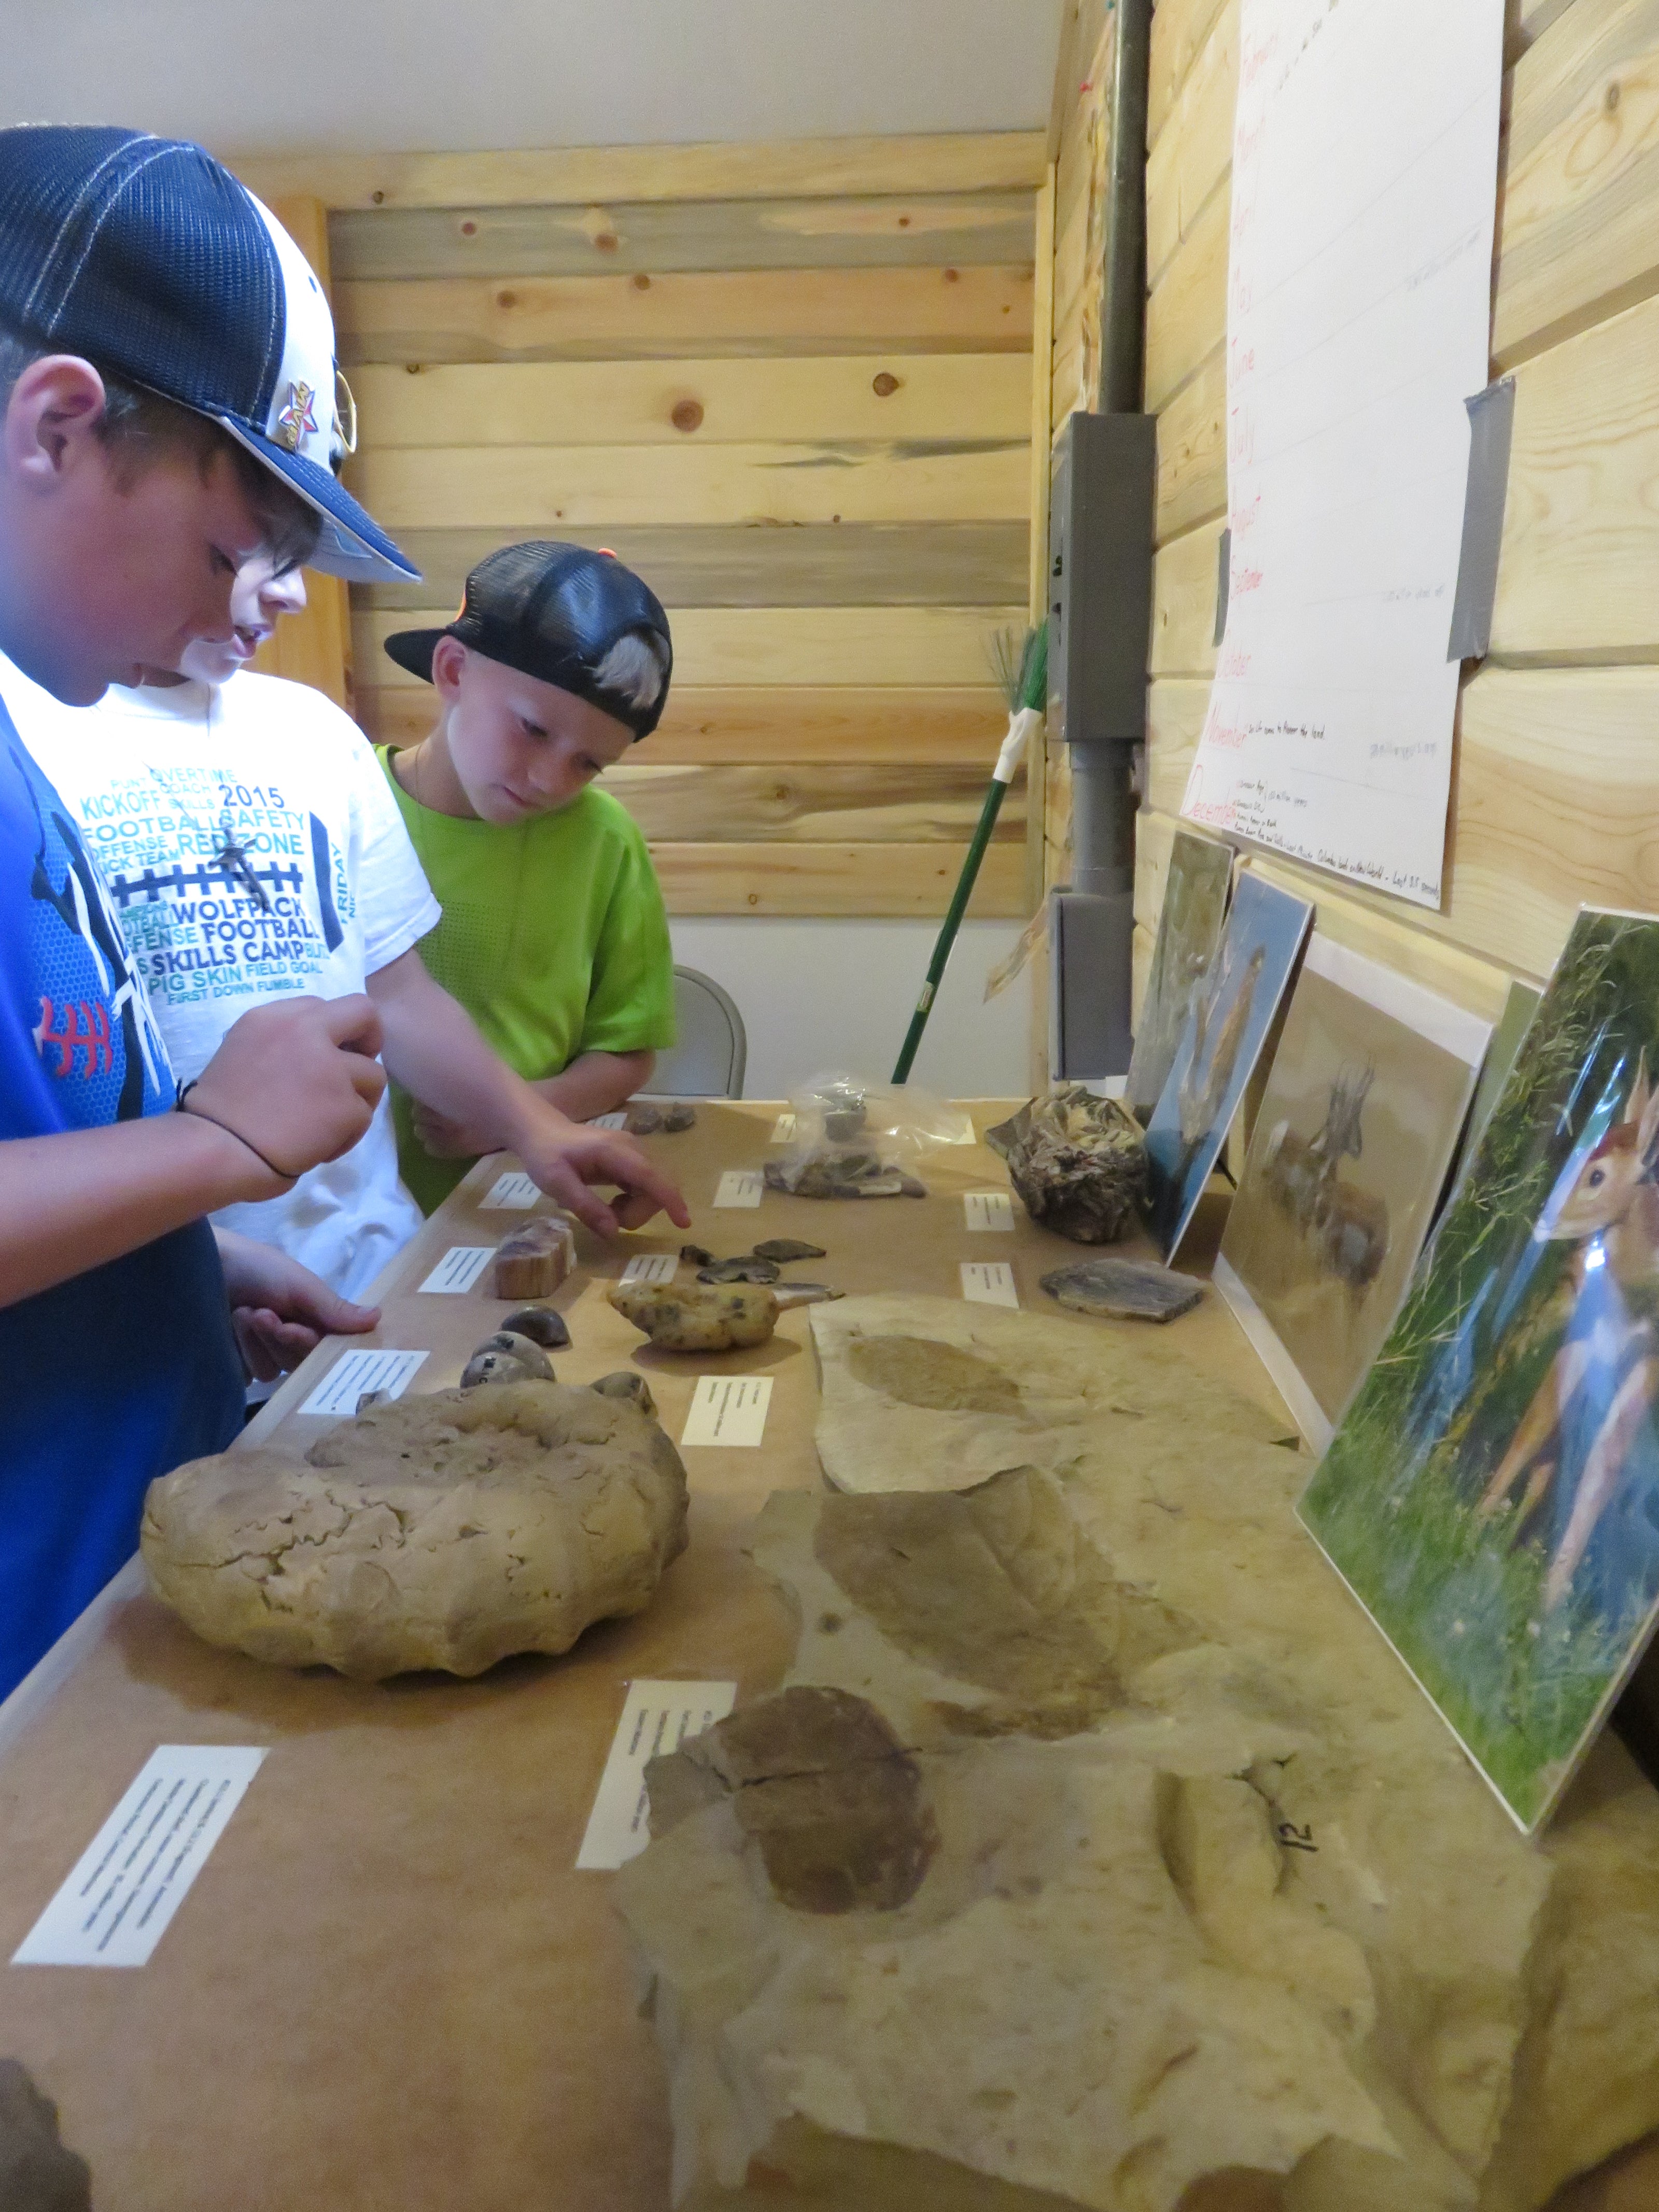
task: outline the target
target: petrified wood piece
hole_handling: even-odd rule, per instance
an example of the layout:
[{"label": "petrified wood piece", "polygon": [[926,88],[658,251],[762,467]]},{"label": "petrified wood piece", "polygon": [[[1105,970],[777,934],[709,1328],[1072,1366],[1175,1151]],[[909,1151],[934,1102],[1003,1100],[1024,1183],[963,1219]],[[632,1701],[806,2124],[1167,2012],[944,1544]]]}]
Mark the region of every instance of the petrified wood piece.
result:
[{"label": "petrified wood piece", "polygon": [[491,1271],[493,1296],[504,1300],[527,1300],[548,1297],[562,1285],[576,1262],[573,1227],[568,1217],[556,1213],[536,1216],[505,1237],[497,1247]]}]

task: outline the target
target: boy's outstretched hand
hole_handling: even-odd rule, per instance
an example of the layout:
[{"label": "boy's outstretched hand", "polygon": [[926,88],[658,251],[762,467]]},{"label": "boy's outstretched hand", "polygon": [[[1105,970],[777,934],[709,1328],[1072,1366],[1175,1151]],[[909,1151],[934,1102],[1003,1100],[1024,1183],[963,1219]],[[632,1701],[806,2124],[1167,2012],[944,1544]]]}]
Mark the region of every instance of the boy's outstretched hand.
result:
[{"label": "boy's outstretched hand", "polygon": [[297,1366],[326,1334],[360,1334],[374,1328],[380,1320],[380,1309],[356,1304],[336,1295],[324,1280],[277,1249],[229,1231],[216,1228],[215,1235],[223,1267],[234,1325],[245,1364],[255,1381],[270,1381]]},{"label": "boy's outstretched hand", "polygon": [[349,1150],[364,1134],[386,1086],[386,1073],[375,1058],[382,1043],[380,1017],[369,998],[360,994],[328,1000],[301,995],[244,1014],[228,1031],[216,1053],[184,1096],[185,1109],[228,1130],[269,1172],[274,1189]]},{"label": "boy's outstretched hand", "polygon": [[[623,1230],[638,1229],[661,1210],[682,1230],[690,1226],[690,1215],[677,1185],[654,1168],[641,1148],[626,1136],[550,1116],[556,1124],[545,1136],[521,1137],[516,1146],[526,1170],[545,1194],[599,1235],[610,1239]],[[588,1185],[617,1185],[621,1194],[609,1205]]]}]

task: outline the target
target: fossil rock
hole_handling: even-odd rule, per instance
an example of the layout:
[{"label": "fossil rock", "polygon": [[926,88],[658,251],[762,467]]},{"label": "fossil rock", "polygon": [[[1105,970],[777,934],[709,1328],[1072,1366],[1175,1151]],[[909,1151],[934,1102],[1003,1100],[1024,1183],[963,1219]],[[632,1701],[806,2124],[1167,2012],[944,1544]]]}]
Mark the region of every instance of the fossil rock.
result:
[{"label": "fossil rock", "polygon": [[871,1198],[898,1195],[927,1196],[927,1187],[918,1177],[885,1164],[874,1149],[853,1144],[826,1144],[798,1160],[766,1162],[763,1172],[766,1186],[795,1195],[811,1198]]},{"label": "fossil rock", "polygon": [[704,1802],[727,1798],[743,1833],[756,1839],[772,1891],[783,1903],[800,1911],[826,1914],[897,1908],[915,1894],[938,1843],[937,1831],[921,1791],[916,1768],[873,1705],[842,1691],[801,1686],[735,1714],[680,1751],[647,1762],[653,1833],[660,1833]]},{"label": "fossil rock", "polygon": [[1015,1189],[1033,1220],[1076,1242],[1091,1243],[1113,1242],[1130,1229],[1148,1188],[1144,1134],[1132,1115],[1117,1101],[1097,1097],[1080,1087],[1071,1087],[1029,1102],[1008,1121],[987,1130],[986,1141],[1006,1161]]},{"label": "fossil rock", "polygon": [[679,1133],[696,1127],[697,1118],[695,1108],[690,1104],[682,1103],[670,1107],[664,1112],[662,1118],[663,1133]]},{"label": "fossil rock", "polygon": [[755,1256],[784,1265],[800,1261],[827,1256],[826,1249],[794,1238],[774,1238],[757,1243],[753,1249]]},{"label": "fossil rock", "polygon": [[646,1414],[655,1417],[657,1413],[656,1403],[645,1377],[634,1370],[615,1370],[592,1382],[589,1387],[601,1395],[631,1401]]},{"label": "fossil rock", "polygon": [[536,1216],[505,1237],[497,1248],[491,1269],[493,1296],[504,1300],[544,1299],[558,1289],[576,1263],[573,1224],[565,1214]]},{"label": "fossil rock", "polygon": [[664,1117],[660,1110],[653,1105],[636,1102],[627,1108],[624,1127],[626,1133],[637,1137],[658,1133],[663,1127]]},{"label": "fossil rock", "polygon": [[687,1286],[618,1283],[607,1292],[610,1304],[661,1349],[675,1352],[714,1352],[757,1346],[773,1335],[779,1308],[770,1286],[744,1283]]},{"label": "fossil rock", "polygon": [[324,1664],[367,1680],[424,1667],[475,1675],[513,1652],[563,1652],[593,1620],[641,1611],[685,1540],[686,1482],[676,1449],[641,1407],[603,1392],[532,1380],[441,1392],[375,1407],[327,1432],[299,1463],[265,1450],[237,1451],[191,1462],[149,1486],[140,1545],[155,1592],[207,1641],[276,1664]]},{"label": "fossil rock", "polygon": [[698,1270],[698,1281],[713,1284],[742,1282],[776,1284],[781,1272],[777,1264],[770,1260],[750,1255],[715,1261]]},{"label": "fossil rock", "polygon": [[[754,1556],[786,1590],[800,1638],[785,1687],[651,1769],[653,1842],[617,1879],[671,2071],[678,2200],[701,2211],[852,2204],[870,2212],[1536,2212],[1562,2184],[1659,2124],[1659,1798],[1607,1736],[1540,1846],[1525,1843],[1292,1517],[1307,1463],[1279,1446],[1277,1425],[1142,1332],[924,1299],[854,1298],[812,1315],[825,1385],[824,1465],[841,1490],[774,1497],[760,1518]],[[997,1437],[968,1468],[963,1443],[976,1429]]]},{"label": "fossil rock", "polygon": [[91,2212],[90,2172],[85,2160],[61,2143],[57,2106],[40,2093],[21,2063],[0,2059],[0,2203],[9,2212]]},{"label": "fossil rock", "polygon": [[842,1297],[846,1294],[826,1285],[800,1281],[780,1281],[773,1290],[781,1311],[786,1311],[796,1307],[822,1303]]},{"label": "fossil rock", "polygon": [[521,1307],[507,1316],[501,1323],[502,1331],[526,1337],[544,1351],[568,1347],[571,1342],[568,1326],[558,1310],[543,1304]]},{"label": "fossil rock", "polygon": [[1161,1322],[1177,1317],[1200,1303],[1203,1285],[1192,1278],[1158,1265],[1113,1259],[1100,1259],[1049,1272],[1041,1278],[1041,1287],[1067,1310],[1122,1318],[1142,1318]]}]

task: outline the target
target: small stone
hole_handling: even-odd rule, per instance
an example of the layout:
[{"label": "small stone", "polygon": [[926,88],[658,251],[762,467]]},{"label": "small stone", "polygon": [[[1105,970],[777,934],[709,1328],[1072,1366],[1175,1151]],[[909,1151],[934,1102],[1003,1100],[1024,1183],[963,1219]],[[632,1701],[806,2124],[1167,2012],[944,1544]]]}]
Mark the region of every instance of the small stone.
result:
[{"label": "small stone", "polygon": [[687,1103],[680,1103],[669,1108],[663,1115],[662,1127],[664,1133],[679,1133],[694,1127],[697,1118],[695,1108]]},{"label": "small stone", "polygon": [[753,1248],[756,1257],[787,1265],[793,1261],[828,1256],[825,1249],[800,1240],[790,1238],[775,1238],[758,1243]]},{"label": "small stone", "polygon": [[838,1299],[845,1295],[842,1291],[822,1284],[808,1282],[781,1282],[775,1286],[774,1293],[781,1310]]},{"label": "small stone", "polygon": [[690,1262],[700,1267],[711,1267],[718,1264],[716,1255],[704,1247],[693,1243],[688,1243],[682,1246],[679,1255],[682,1261]]},{"label": "small stone", "polygon": [[614,1284],[607,1293],[610,1304],[661,1350],[698,1353],[755,1346],[768,1340],[774,1332],[779,1308],[769,1285],[739,1284],[680,1287],[672,1285]]},{"label": "small stone", "polygon": [[1167,1322],[1195,1307],[1202,1297],[1202,1286],[1193,1279],[1158,1265],[1103,1258],[1050,1272],[1041,1278],[1042,1287],[1062,1306],[1080,1312]]},{"label": "small stone", "polygon": [[531,1338],[503,1328],[481,1342],[476,1349],[477,1354],[497,1352],[516,1360],[533,1379],[554,1380],[554,1371],[542,1348]]},{"label": "small stone", "polygon": [[355,1410],[359,1415],[368,1408],[374,1406],[392,1402],[391,1394],[383,1388],[359,1394]]},{"label": "small stone", "polygon": [[1093,1244],[1115,1241],[1128,1231],[1146,1194],[1147,1169],[1144,1135],[1131,1113],[1118,1101],[1097,1097],[1079,1085],[1031,1100],[1009,1120],[986,1131],[986,1142],[1006,1161],[1013,1186],[1033,1220],[1076,1242]]},{"label": "small stone", "polygon": [[626,1133],[638,1138],[659,1133],[663,1129],[664,1115],[657,1107],[635,1102],[629,1107],[624,1125]]},{"label": "small stone", "polygon": [[654,1418],[657,1412],[654,1398],[644,1376],[632,1370],[615,1370],[591,1383],[590,1389],[603,1396],[629,1401],[638,1406],[641,1411]]},{"label": "small stone", "polygon": [[572,1343],[569,1330],[562,1316],[550,1306],[537,1305],[520,1308],[507,1316],[501,1324],[501,1330],[526,1337],[545,1351],[565,1348]]},{"label": "small stone", "polygon": [[470,1391],[485,1384],[524,1382],[548,1377],[538,1376],[510,1352],[498,1347],[476,1352],[462,1370],[459,1387],[464,1391]]},{"label": "small stone", "polygon": [[714,1261],[699,1270],[698,1280],[707,1283],[776,1283],[781,1270],[776,1263],[769,1259],[751,1256],[745,1256]]}]

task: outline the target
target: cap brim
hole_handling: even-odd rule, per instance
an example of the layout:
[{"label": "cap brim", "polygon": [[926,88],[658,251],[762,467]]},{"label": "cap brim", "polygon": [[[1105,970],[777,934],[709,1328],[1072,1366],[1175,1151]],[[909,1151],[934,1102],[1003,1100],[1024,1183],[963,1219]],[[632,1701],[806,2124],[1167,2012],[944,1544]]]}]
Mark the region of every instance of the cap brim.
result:
[{"label": "cap brim", "polygon": [[229,417],[219,415],[215,420],[311,507],[321,518],[322,528],[317,547],[307,565],[357,583],[404,583],[421,581],[421,573],[329,471],[296,453],[291,453]]},{"label": "cap brim", "polygon": [[383,649],[395,663],[423,681],[432,682],[432,664],[437,641],[451,632],[441,629],[414,630],[392,634],[383,640]]}]

